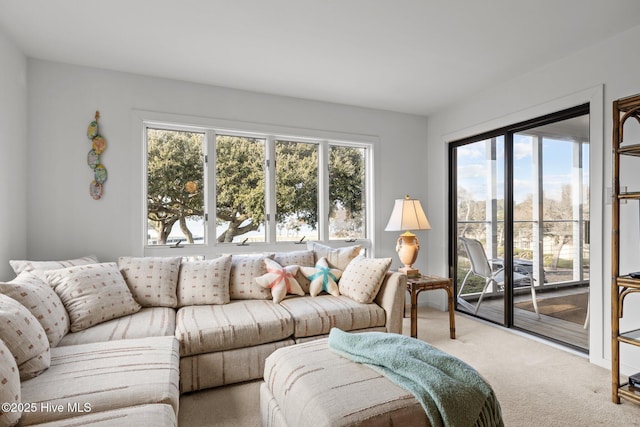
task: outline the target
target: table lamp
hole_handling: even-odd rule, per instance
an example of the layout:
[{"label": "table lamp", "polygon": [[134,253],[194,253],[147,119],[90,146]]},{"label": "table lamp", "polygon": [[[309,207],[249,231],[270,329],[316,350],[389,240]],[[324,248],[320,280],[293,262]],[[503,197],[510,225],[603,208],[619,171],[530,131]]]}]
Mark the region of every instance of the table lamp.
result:
[{"label": "table lamp", "polygon": [[430,225],[419,200],[413,199],[408,195],[403,199],[396,199],[392,213],[387,225],[384,231],[405,231],[397,240],[396,250],[403,265],[398,271],[406,274],[410,277],[420,277],[420,271],[412,267],[417,258],[419,250],[419,242],[417,236],[410,231],[413,230],[426,230],[431,229]]}]

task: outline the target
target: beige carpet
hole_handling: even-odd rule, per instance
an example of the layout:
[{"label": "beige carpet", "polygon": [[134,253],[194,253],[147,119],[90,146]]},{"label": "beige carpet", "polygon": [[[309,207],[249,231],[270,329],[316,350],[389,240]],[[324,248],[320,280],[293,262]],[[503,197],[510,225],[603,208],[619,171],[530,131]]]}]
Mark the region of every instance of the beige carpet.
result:
[{"label": "beige carpet", "polygon": [[[556,318],[579,324],[583,324],[585,320],[587,312],[589,293],[584,291],[583,293],[572,294],[563,296],[545,298],[538,297],[537,302],[539,313]],[[534,312],[533,304],[531,300],[520,302],[515,304],[516,307],[527,311]]]},{"label": "beige carpet", "polygon": [[[640,426],[640,406],[625,401],[619,406],[611,402],[610,371],[591,364],[582,357],[459,314],[456,315],[457,340],[448,339],[448,320],[447,313],[420,307],[419,313],[418,337],[465,361],[476,368],[493,387],[501,404],[506,427],[589,426]],[[181,427],[213,426],[256,427],[260,426],[259,413],[259,381],[184,395],[180,400],[179,422]],[[409,319],[404,320],[404,333],[409,334]]]}]

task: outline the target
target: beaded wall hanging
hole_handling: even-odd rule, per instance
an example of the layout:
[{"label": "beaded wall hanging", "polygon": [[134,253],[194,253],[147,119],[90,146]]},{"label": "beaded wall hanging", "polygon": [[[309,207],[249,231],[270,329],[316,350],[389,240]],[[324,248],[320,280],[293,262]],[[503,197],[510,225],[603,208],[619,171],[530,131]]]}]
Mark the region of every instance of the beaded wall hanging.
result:
[{"label": "beaded wall hanging", "polygon": [[100,155],[106,148],[106,141],[104,137],[99,134],[98,122],[99,116],[99,111],[96,111],[94,120],[89,125],[87,129],[87,136],[92,142],[92,147],[87,156],[87,163],[94,173],[94,178],[89,187],[90,194],[93,199],[98,200],[102,197],[104,184],[107,179],[107,171],[103,164],[100,161]]}]

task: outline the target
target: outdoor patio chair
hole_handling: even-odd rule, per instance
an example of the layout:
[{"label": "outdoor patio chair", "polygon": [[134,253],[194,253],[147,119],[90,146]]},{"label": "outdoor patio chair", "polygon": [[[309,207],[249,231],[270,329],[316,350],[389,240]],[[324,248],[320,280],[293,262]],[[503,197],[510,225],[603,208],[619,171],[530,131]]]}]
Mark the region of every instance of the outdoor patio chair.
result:
[{"label": "outdoor patio chair", "polygon": [[[504,269],[502,261],[488,259],[482,243],[475,239],[459,237],[460,242],[462,243],[467,253],[471,266],[462,283],[458,291],[457,299],[460,304],[471,310],[476,314],[483,299],[484,295],[490,284],[494,283],[496,291],[504,290]],[[479,297],[477,302],[474,306],[461,297],[465,285],[471,274],[485,279],[485,283]],[[529,274],[525,275],[515,272],[513,274],[513,283],[523,283],[528,280],[531,291],[533,306],[536,313],[539,317],[534,281],[533,277]],[[498,267],[492,269],[492,264]]]}]

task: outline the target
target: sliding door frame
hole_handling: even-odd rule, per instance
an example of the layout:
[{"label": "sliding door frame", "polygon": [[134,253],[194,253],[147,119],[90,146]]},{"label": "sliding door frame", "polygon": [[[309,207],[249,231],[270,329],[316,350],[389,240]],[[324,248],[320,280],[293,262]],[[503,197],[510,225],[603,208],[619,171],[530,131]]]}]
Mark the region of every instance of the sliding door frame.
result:
[{"label": "sliding door frame", "polygon": [[[513,148],[514,135],[523,131],[548,124],[581,116],[590,113],[590,103],[579,105],[544,115],[473,136],[450,142],[448,146],[449,182],[449,265],[450,275],[454,284],[454,291],[456,295],[458,290],[457,279],[457,250],[458,246],[457,197],[457,148],[475,142],[497,137],[504,136],[504,149],[505,153],[504,166],[504,178],[505,182],[504,195],[504,289],[504,316],[502,325],[509,328],[522,329],[514,326],[513,293],[513,279],[514,195],[513,179],[514,175]],[[456,310],[458,310],[458,304],[456,299]],[[544,339],[554,339],[545,336]],[[537,334],[527,330],[528,333]]]}]

